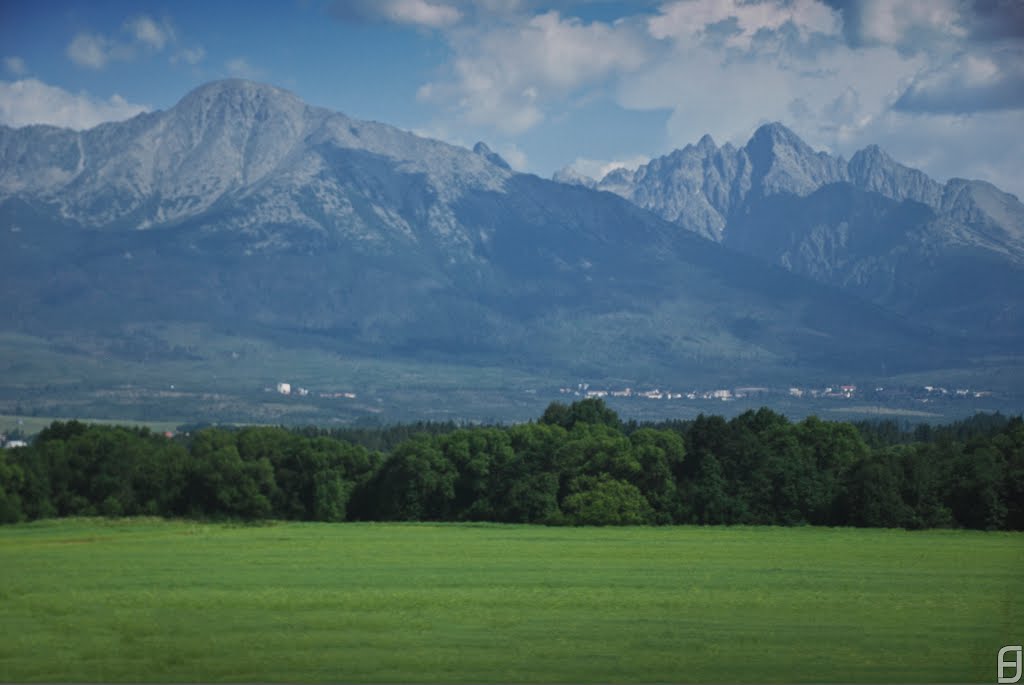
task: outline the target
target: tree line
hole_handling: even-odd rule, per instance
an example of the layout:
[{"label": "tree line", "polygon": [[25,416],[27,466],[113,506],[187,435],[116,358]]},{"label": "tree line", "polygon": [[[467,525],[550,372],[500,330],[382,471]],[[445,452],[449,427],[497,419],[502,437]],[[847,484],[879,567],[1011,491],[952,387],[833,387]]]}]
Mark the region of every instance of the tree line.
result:
[{"label": "tree line", "polygon": [[1024,420],[986,414],[945,427],[903,428],[891,422],[827,422],[811,417],[796,423],[768,409],[748,412],[729,420],[716,416],[655,424],[625,423],[599,399],[551,404],[538,421],[520,425],[471,427],[443,424],[346,431],[273,427],[207,428],[171,439],[146,429],[54,422],[28,446],[0,451],[0,523],[79,515],[191,517],[209,519],[484,521],[561,525],[724,524],[866,526],[870,527],[1024,529]]}]

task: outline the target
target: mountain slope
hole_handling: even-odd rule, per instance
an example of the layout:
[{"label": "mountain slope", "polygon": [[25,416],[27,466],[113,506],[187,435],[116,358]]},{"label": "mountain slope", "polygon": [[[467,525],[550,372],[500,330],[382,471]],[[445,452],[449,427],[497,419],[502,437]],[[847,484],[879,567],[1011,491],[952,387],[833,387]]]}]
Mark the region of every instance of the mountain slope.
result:
[{"label": "mountain slope", "polygon": [[[949,364],[958,358],[960,340],[943,338],[872,305],[704,240],[614,195],[515,173],[483,144],[472,151],[306,105],[284,90],[242,81],[225,81],[198,88],[172,108],[79,133],[46,127],[0,130],[0,278],[9,331],[44,336],[87,336],[107,341],[107,351],[154,323],[179,322],[275,341],[292,341],[346,354],[433,364],[454,362],[536,370],[552,377],[630,377],[655,382],[674,379],[748,380],[919,369]],[[804,176],[766,173],[723,152],[721,168],[706,171],[701,187],[719,185],[708,207],[724,207],[746,199],[724,192],[738,178],[749,178],[752,187],[803,187],[836,171],[823,157]]]},{"label": "mountain slope", "polygon": [[633,170],[616,170],[591,186],[614,192],[689,231],[883,306],[924,325],[955,334],[990,338],[1009,348],[1024,341],[1024,314],[1017,301],[1024,282],[1024,207],[1017,199],[984,182],[954,179],[941,186],[920,171],[898,164],[875,145],[857,152],[849,162],[813,150],[780,123],[760,127],[745,147],[717,146],[709,137]]}]

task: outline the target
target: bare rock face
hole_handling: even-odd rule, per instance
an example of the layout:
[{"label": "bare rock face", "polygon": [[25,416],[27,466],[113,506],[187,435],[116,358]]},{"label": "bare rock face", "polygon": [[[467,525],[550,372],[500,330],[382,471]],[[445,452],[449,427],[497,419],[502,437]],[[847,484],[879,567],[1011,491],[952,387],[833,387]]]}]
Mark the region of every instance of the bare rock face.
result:
[{"label": "bare rock face", "polygon": [[[940,329],[966,331],[964,319],[971,312],[1011,335],[1024,329],[1024,316],[1013,292],[1024,288],[1024,208],[1017,198],[983,182],[952,179],[943,186],[920,171],[901,165],[874,144],[854,154],[849,162],[812,149],[786,126],[775,123],[761,126],[744,147],[716,146],[710,136],[632,170],[615,170],[592,186],[620,195],[685,230],[886,307]],[[958,287],[947,287],[955,279]]]},{"label": "bare rock face", "polygon": [[897,163],[876,145],[871,145],[855,153],[848,164],[848,172],[851,183],[865,190],[872,191],[895,200],[912,200],[935,208],[939,207],[943,193],[942,186],[920,171]]},{"label": "bare rock face", "polygon": [[[103,230],[145,229],[188,221],[205,215],[210,226],[252,233],[258,238],[253,248],[292,243],[294,238],[273,230],[274,226],[304,227],[309,235],[363,238],[380,248],[383,242],[417,239],[409,223],[459,245],[469,240],[453,219],[450,206],[467,188],[500,191],[511,172],[504,160],[489,151],[475,153],[373,122],[355,121],[341,114],[309,106],[283,89],[240,80],[209,83],[189,93],[173,108],[80,132],[41,127],[18,130],[0,128],[0,202],[16,194],[53,207],[65,219]],[[408,215],[390,205],[388,194],[397,190],[384,188],[366,201],[353,201],[363,193],[353,177],[373,174],[380,165],[402,168],[421,197],[410,203]],[[376,229],[379,223],[387,228],[383,238]]]},{"label": "bare rock face", "polygon": [[806,196],[826,184],[844,181],[848,178],[843,160],[834,158],[824,153],[816,153],[789,129],[777,123],[761,126],[744,148],[753,168],[751,189],[763,196],[784,193]]},{"label": "bare rock face", "polygon": [[[653,160],[634,171],[619,168],[593,184],[597,188],[614,192],[682,227],[720,242],[728,242],[727,227],[732,216],[754,200],[782,194],[806,197],[826,185],[842,182],[896,201],[913,201],[930,207],[948,224],[960,222],[959,240],[966,240],[973,224],[984,223],[1002,228],[1005,244],[1018,240],[1024,211],[1018,199],[986,183],[953,179],[944,186],[920,171],[897,163],[875,144],[860,150],[847,162],[811,148],[786,126],[777,123],[762,125],[743,148],[736,149],[727,144],[719,148],[707,134],[698,143]],[[562,171],[560,179],[570,178]]]}]

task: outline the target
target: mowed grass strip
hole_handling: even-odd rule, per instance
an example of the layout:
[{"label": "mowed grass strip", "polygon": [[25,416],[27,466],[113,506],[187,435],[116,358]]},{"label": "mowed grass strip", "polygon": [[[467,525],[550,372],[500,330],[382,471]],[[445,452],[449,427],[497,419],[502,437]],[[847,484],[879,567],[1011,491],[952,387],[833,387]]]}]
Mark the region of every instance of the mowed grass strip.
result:
[{"label": "mowed grass strip", "polygon": [[997,649],[1024,640],[1024,535],[1017,533],[781,528],[557,528],[487,525],[277,523],[258,527],[149,520],[79,519],[0,527],[0,680],[13,681],[678,682],[993,682]]}]

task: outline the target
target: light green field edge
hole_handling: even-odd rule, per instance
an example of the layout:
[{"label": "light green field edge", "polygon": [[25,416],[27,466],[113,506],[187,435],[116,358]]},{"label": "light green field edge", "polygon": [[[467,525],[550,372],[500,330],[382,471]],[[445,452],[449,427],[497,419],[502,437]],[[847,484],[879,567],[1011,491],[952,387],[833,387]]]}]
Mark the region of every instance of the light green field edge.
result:
[{"label": "light green field edge", "polygon": [[264,526],[232,526],[142,519],[113,521],[80,519],[0,527],[0,681],[14,681],[659,682],[995,682],[997,650],[1024,639],[1024,534],[939,531],[918,532],[808,528],[558,528],[488,525],[282,523]]},{"label": "light green field edge", "polygon": [[155,432],[174,431],[179,424],[174,422],[162,421],[141,421],[126,419],[94,419],[90,418],[80,419],[64,417],[28,417],[0,414],[0,433],[10,433],[18,430],[27,435],[34,435],[46,428],[55,421],[68,421],[77,420],[90,424],[146,427]]}]

